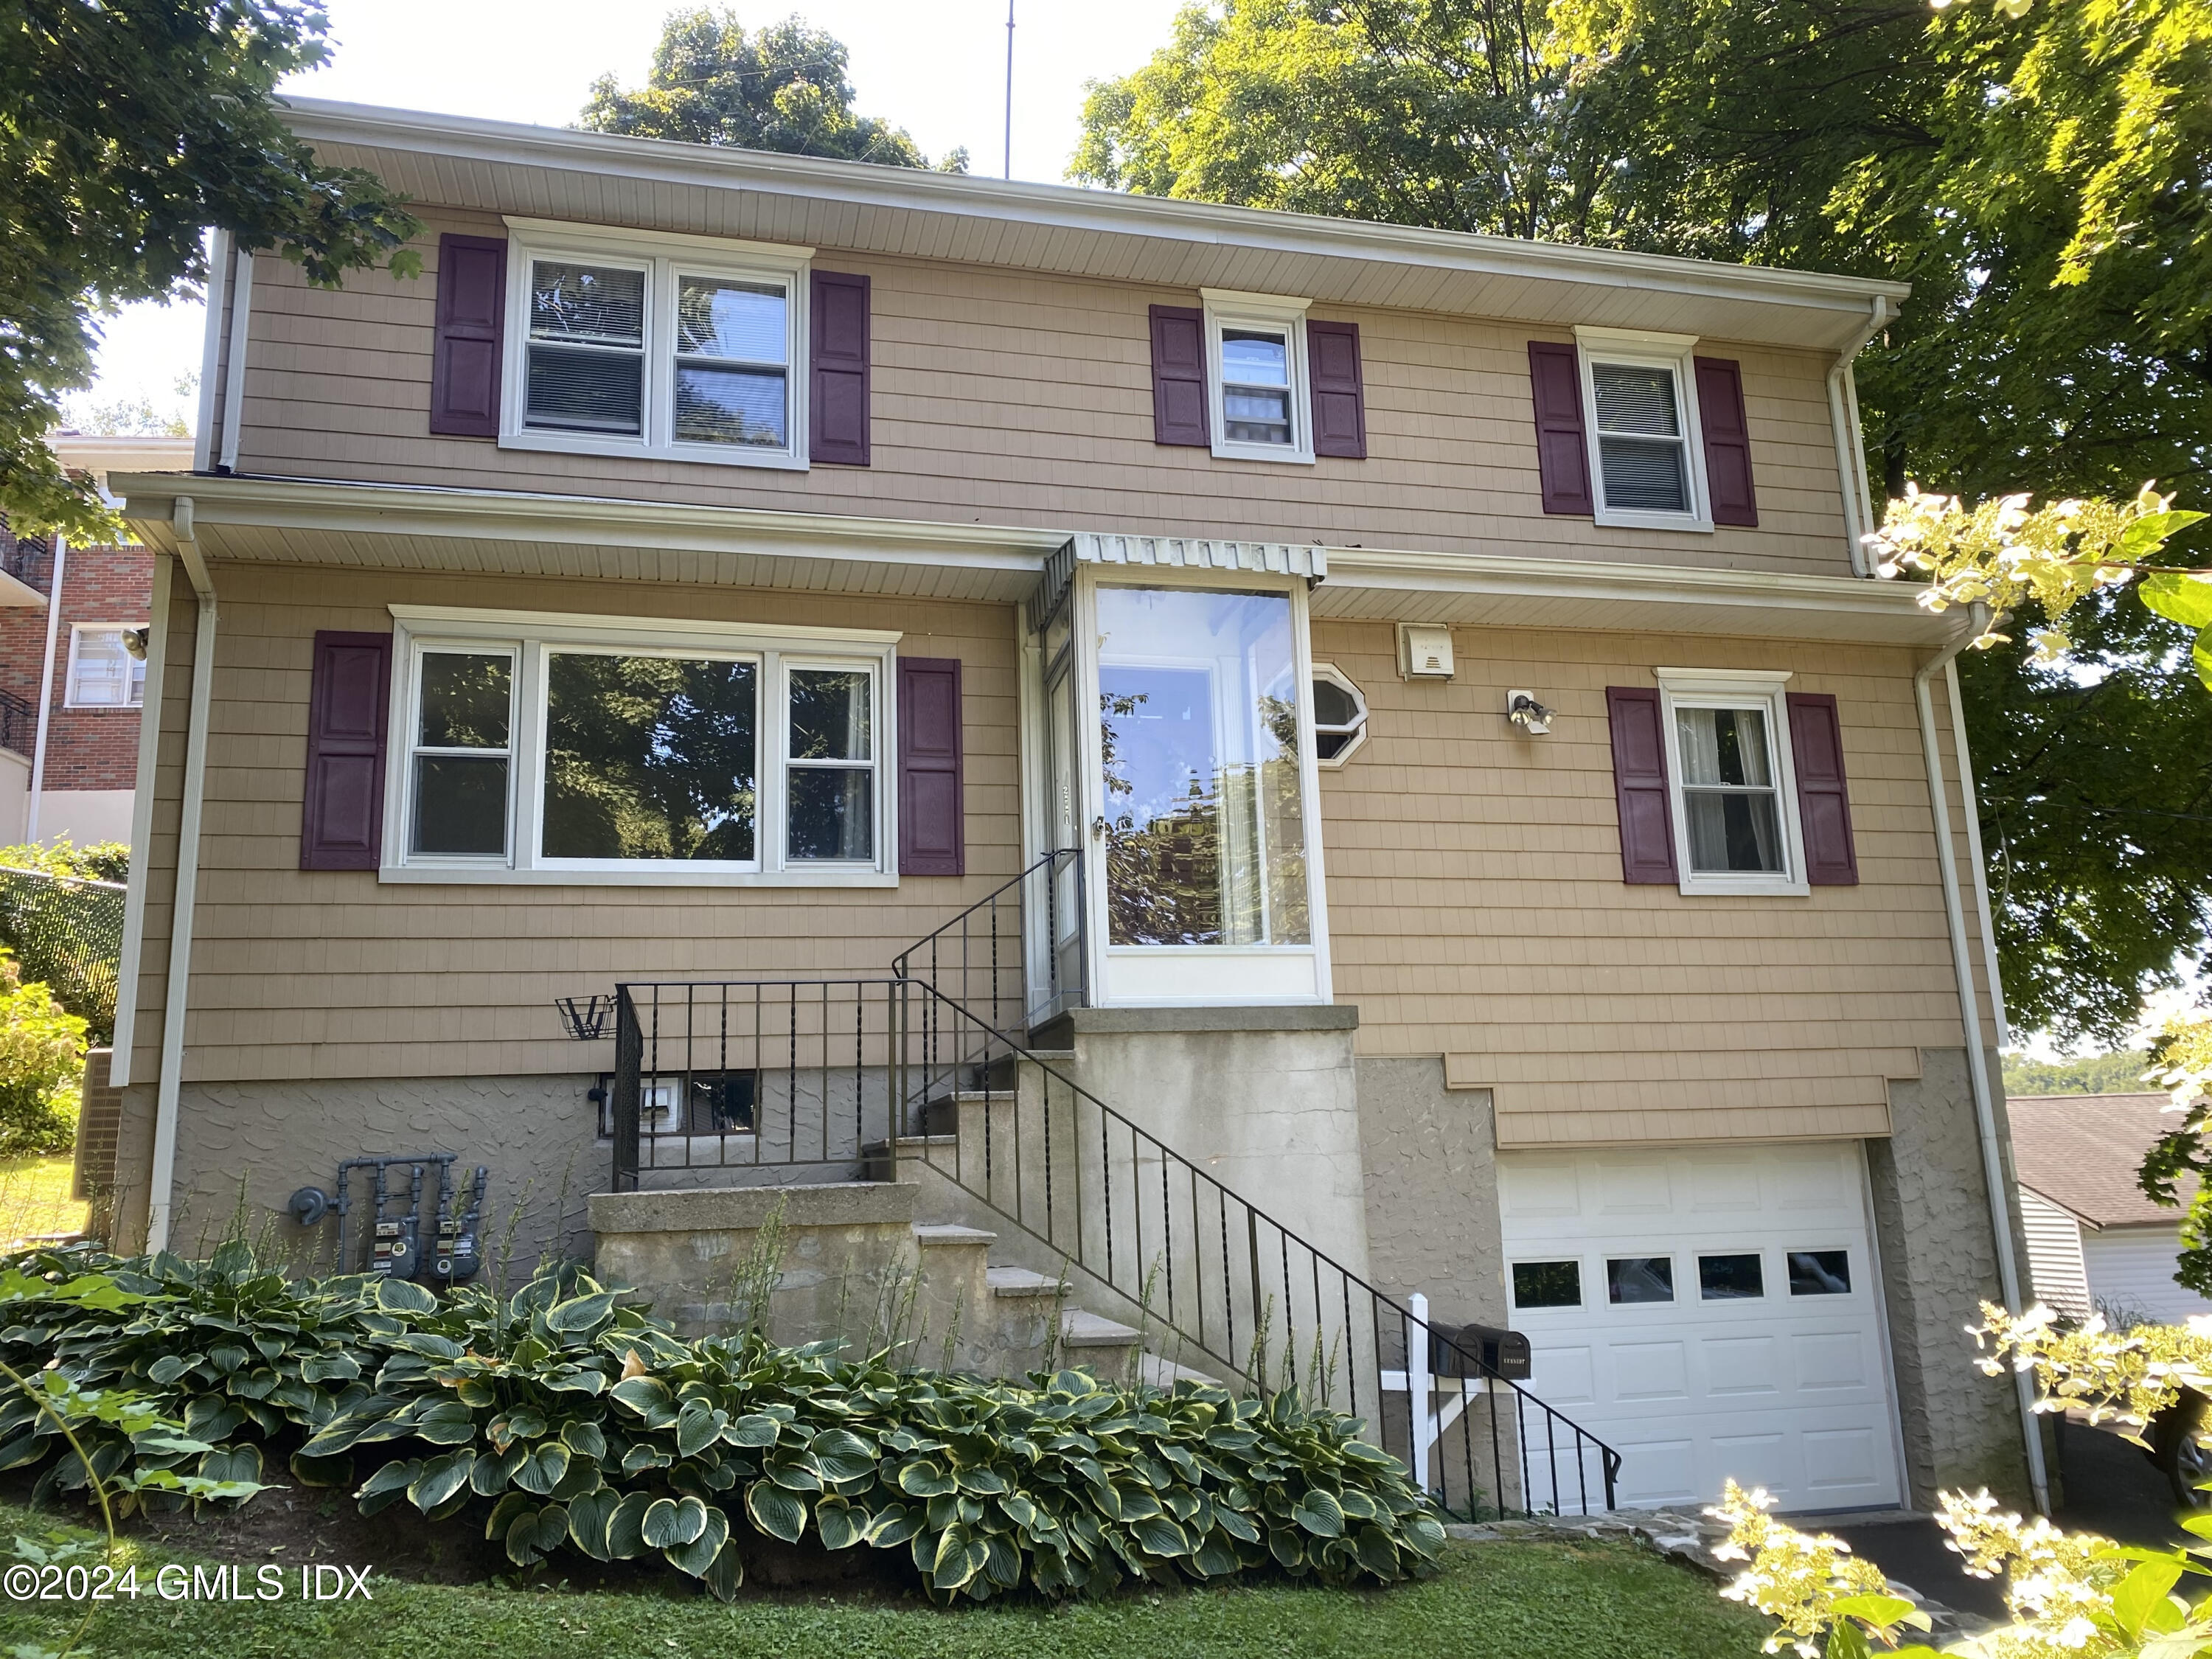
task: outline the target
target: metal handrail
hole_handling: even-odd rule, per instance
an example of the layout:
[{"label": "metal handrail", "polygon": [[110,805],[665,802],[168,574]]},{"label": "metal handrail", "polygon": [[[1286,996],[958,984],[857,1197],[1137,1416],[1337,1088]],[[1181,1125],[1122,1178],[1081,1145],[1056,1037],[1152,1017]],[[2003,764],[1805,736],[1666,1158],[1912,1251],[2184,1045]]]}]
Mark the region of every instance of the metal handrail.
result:
[{"label": "metal handrail", "polygon": [[[1025,1026],[1039,1024],[1072,1006],[1085,1006],[1088,1000],[1088,951],[1078,950],[1075,983],[1062,983],[1058,949],[1060,915],[1060,872],[1073,870],[1076,890],[1071,905],[1079,930],[1084,923],[1084,864],[1077,849],[1057,849],[1042,854],[1011,878],[896,955],[891,967],[895,978],[921,980],[935,987],[947,973],[957,975],[963,1004],[975,1000],[967,993],[975,974],[983,974],[993,1020],[1008,1003],[1018,1004]],[[1042,876],[1042,997],[1031,997],[1027,970],[1030,914],[1027,906],[1030,887]],[[1006,995],[1001,988],[1006,975],[1012,975],[1013,995]],[[1012,932],[1001,925],[1012,911]]]},{"label": "metal handrail", "polygon": [[[1589,1512],[1589,1456],[1595,1455],[1606,1509],[1613,1507],[1621,1454],[1458,1344],[1073,1080],[1004,1030],[988,1024],[922,979],[908,979],[925,1000],[923,1076],[896,1091],[908,1109],[934,1104],[950,1082],[959,1121],[949,1151],[939,1139],[908,1136],[899,1155],[913,1158],[1060,1254],[1064,1261],[1218,1364],[1264,1389],[1272,1361],[1296,1380],[1302,1366],[1324,1395],[1341,1378],[1354,1416],[1363,1412],[1358,1350],[1370,1342],[1374,1375],[1364,1405],[1384,1437],[1385,1354],[1393,1334],[1403,1336],[1408,1462],[1422,1462],[1412,1394],[1416,1374],[1434,1379],[1437,1358],[1461,1377],[1478,1379],[1493,1402],[1500,1389],[1513,1401],[1513,1447],[1504,1446],[1494,1402],[1488,1414],[1491,1469],[1502,1477],[1507,1455],[1518,1455],[1523,1507],[1539,1478],[1559,1510],[1567,1506],[1561,1462],[1569,1462],[1580,1509]],[[1116,1239],[1115,1165],[1126,1162],[1125,1187],[1158,1176],[1160,1236],[1149,1256],[1143,1229],[1149,1190],[1123,1195],[1120,1211],[1134,1218],[1134,1236]],[[1060,1195],[1053,1148],[1054,1085],[1073,1103],[1078,1152],[1060,1156],[1074,1177],[1074,1191]],[[1082,1182],[1091,1137],[1082,1109],[1097,1115],[1099,1183],[1086,1212]],[[1204,1238],[1187,1237],[1181,1257],[1173,1233],[1177,1185],[1188,1194],[1180,1208],[1188,1223],[1208,1222]],[[1472,1424],[1458,1437],[1471,1512],[1476,1462]],[[1018,1066],[1034,1066],[1042,1098],[1024,1108]],[[964,1025],[978,1040],[937,1053],[940,1034]],[[1301,1289],[1316,1317],[1303,1338],[1297,1327]],[[1044,1142],[1024,1157],[1025,1118]],[[980,1146],[971,1146],[968,1119],[980,1114]],[[993,1080],[1010,1060],[1018,1068],[1011,1081]],[[1540,1455],[1528,1433],[1532,1419],[1542,1432]],[[1472,1402],[1463,1383],[1458,1390],[1461,1417]],[[1279,1287],[1281,1331],[1270,1330]],[[1205,1271],[1217,1259],[1216,1283],[1209,1293]],[[1218,1292],[1220,1317],[1210,1323],[1208,1304]],[[1246,1297],[1241,1345],[1237,1303]],[[1042,1216],[1032,1213],[1041,1179]]]},{"label": "metal handrail", "polygon": [[28,756],[35,739],[37,708],[33,702],[16,694],[0,690],[0,747]]}]

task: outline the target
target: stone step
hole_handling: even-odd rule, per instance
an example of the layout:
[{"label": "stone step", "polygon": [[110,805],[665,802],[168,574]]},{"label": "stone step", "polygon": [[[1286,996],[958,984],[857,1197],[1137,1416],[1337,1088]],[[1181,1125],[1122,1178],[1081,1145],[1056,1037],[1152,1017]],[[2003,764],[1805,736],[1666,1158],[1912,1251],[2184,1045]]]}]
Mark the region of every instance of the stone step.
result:
[{"label": "stone step", "polygon": [[1014,1298],[1060,1296],[1062,1292],[1061,1280],[1023,1267],[994,1266],[988,1268],[986,1277],[994,1296],[1002,1298]]},{"label": "stone step", "polygon": [[996,1242],[999,1236],[994,1232],[953,1224],[915,1224],[912,1231],[919,1243],[945,1245],[973,1244],[987,1248]]},{"label": "stone step", "polygon": [[1130,1347],[1141,1339],[1139,1331],[1078,1308],[1064,1311],[1060,1320],[1061,1346],[1066,1348],[1108,1347]]}]

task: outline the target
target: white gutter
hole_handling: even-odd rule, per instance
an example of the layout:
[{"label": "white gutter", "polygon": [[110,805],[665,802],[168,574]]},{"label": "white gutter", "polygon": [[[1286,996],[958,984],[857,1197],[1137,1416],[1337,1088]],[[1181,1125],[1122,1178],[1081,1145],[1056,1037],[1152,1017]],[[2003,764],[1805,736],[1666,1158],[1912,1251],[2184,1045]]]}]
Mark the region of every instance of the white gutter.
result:
[{"label": "white gutter", "polygon": [[197,622],[167,975],[146,1243],[149,1252],[167,1249],[173,1217],[173,1188],[208,737],[217,620],[216,595],[207,565],[198,545],[190,496],[176,499],[172,522],[179,557],[197,598]]},{"label": "white gutter", "polygon": [[50,538],[53,563],[46,605],[47,617],[39,705],[24,833],[25,843],[36,843],[39,838],[43,777],[49,734],[60,609],[66,562],[66,538],[58,530]]},{"label": "white gutter", "polygon": [[1863,538],[1876,526],[1871,524],[1871,503],[1866,499],[1866,465],[1851,364],[1857,355],[1897,313],[1888,295],[1878,294],[1870,301],[1870,317],[1865,326],[1840,349],[1836,362],[1827,372],[1826,383],[1851,568],[1856,577],[1872,574]]},{"label": "white gutter", "polygon": [[118,994],[112,1052],[110,1082],[117,1089],[129,1085],[143,959],[145,913],[153,830],[153,819],[174,560],[158,556],[152,574],[147,653],[146,695],[143,701],[136,769],[131,844],[132,851],[126,894],[124,932],[118,965]]},{"label": "white gutter", "polygon": [[[1976,990],[1950,824],[1949,808],[1929,686],[1933,676],[1948,670],[1959,652],[1987,626],[1988,609],[1978,604],[1972,608],[1967,627],[1914,675],[1914,689],[1935,828],[1940,874],[1961,1016],[1971,1092],[1972,1096],[2002,1299],[2007,1310],[2016,1318],[2023,1310],[2019,1268],[2014,1251],[2002,1149],[1981,1030],[1980,1002]],[[2028,1372],[2014,1372],[2029,1477],[2036,1508],[2045,1516],[2051,1513],[2049,1485],[2038,1419],[2033,1412],[2033,1388]]]}]

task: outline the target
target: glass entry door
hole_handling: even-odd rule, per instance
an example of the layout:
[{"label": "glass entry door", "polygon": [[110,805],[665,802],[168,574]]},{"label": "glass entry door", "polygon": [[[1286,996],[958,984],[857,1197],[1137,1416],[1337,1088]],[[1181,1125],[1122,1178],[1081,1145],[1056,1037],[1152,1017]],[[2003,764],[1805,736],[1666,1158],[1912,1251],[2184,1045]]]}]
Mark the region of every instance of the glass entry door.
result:
[{"label": "glass entry door", "polygon": [[1091,592],[1097,647],[1095,786],[1100,810],[1091,843],[1105,1002],[1125,1004],[1327,1000],[1311,852],[1313,774],[1300,737],[1309,730],[1301,595],[1097,585]]}]

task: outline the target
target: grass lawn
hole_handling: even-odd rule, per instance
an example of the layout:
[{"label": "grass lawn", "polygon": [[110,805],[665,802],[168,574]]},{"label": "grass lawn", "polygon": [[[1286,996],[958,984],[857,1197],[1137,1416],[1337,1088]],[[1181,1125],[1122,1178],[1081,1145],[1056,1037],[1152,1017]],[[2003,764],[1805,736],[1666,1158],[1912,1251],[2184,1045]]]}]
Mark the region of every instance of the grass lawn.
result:
[{"label": "grass lawn", "polygon": [[24,1157],[0,1159],[0,1246],[32,1236],[76,1231],[86,1225],[88,1205],[72,1196],[73,1158],[67,1153],[46,1157]]},{"label": "grass lawn", "polygon": [[[284,1601],[162,1601],[150,1594],[101,1606],[84,1639],[98,1659],[1313,1659],[1332,1656],[1403,1656],[1403,1659],[1748,1659],[1758,1652],[1767,1621],[1719,1598],[1713,1584],[1630,1545],[1529,1543],[1452,1544],[1439,1577],[1389,1590],[1346,1593],[1270,1581],[1243,1588],[1142,1595],[1052,1607],[1030,1600],[945,1613],[921,1603],[783,1596],[724,1607],[708,1599],[372,1581],[373,1598],[301,1604],[291,1569]],[[77,1610],[0,1601],[0,1650],[58,1647],[76,1626]],[[0,1538],[43,1535],[53,1518],[0,1504]],[[169,1554],[131,1544],[142,1585]]]}]

